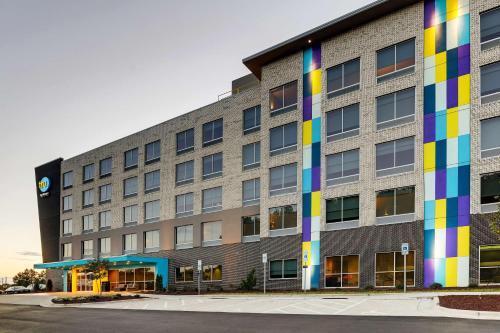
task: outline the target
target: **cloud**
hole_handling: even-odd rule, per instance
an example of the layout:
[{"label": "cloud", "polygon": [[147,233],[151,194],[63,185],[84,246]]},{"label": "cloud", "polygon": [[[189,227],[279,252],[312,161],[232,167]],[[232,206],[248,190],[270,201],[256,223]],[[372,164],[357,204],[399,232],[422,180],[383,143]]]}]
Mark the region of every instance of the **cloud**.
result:
[{"label": "cloud", "polygon": [[42,255],[38,252],[32,251],[20,251],[18,252],[17,253],[17,254],[23,256],[35,257],[39,257]]}]

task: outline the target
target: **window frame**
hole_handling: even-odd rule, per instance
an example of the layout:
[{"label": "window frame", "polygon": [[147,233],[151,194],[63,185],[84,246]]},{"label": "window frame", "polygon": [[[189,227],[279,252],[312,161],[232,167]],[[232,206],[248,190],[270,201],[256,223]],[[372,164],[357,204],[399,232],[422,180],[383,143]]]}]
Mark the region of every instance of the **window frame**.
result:
[{"label": "window frame", "polygon": [[[62,197],[62,209],[63,213],[70,212],[73,210],[73,195],[71,194]],[[68,204],[69,208],[65,209],[66,207],[66,203]]]},{"label": "window frame", "polygon": [[[91,189],[83,190],[82,193],[82,208],[84,209],[93,207],[95,201],[94,194],[94,190],[93,188]],[[87,194],[89,194],[89,198],[88,196],[89,202],[86,203],[87,199]]]},{"label": "window frame", "polygon": [[[85,165],[81,168],[83,168],[82,181],[83,184],[91,182],[95,179],[95,165],[94,163],[90,163]],[[86,178],[86,172],[87,168],[92,168],[92,175],[89,177],[91,178]]]},{"label": "window frame", "polygon": [[[375,76],[377,80],[377,84],[399,77],[409,74],[415,74],[415,69],[417,56],[416,37],[410,38],[393,44],[377,50],[376,53],[376,58],[375,65],[376,71]],[[397,46],[405,43],[413,40],[414,55],[413,53],[414,64],[410,66],[405,67],[398,70],[397,68]],[[394,70],[388,73],[379,76],[377,72],[378,72],[378,56],[379,52],[383,51],[390,48],[394,48]]]},{"label": "window frame", "polygon": [[[295,122],[292,122],[277,126],[269,129],[269,154],[270,156],[274,156],[284,154],[290,152],[296,151],[297,150],[298,142],[298,124],[295,120]],[[285,146],[285,128],[294,124],[295,126],[295,144]],[[281,129],[282,144],[281,148],[272,149],[272,142],[271,138],[272,136],[271,134],[273,130],[278,130],[276,129]]]},{"label": "window frame", "polygon": [[[144,193],[146,194],[156,192],[160,190],[161,182],[161,173],[160,169],[159,169],[148,172],[144,172]],[[148,176],[152,176],[154,181],[156,173],[158,176],[158,182],[157,186],[156,184],[152,187],[148,188]]]},{"label": "window frame", "polygon": [[[223,222],[221,221],[208,221],[210,222],[205,222],[201,223],[202,239],[202,247],[210,247],[215,246],[222,245],[223,239]],[[210,239],[206,240],[205,237],[205,228],[208,226],[215,226],[213,225],[218,225],[220,229],[220,235],[218,239]]]},{"label": "window frame", "polygon": [[[178,266],[176,267],[175,268],[175,283],[190,283],[194,282],[194,267],[192,266]],[[190,280],[186,280],[186,269],[190,269],[192,272],[192,279]],[[180,274],[181,273],[183,277],[183,280],[179,280],[178,277],[178,269]]]},{"label": "window frame", "polygon": [[500,266],[489,266],[481,267],[481,260],[482,248],[491,247],[498,247],[500,244],[482,244],[478,246],[479,257],[478,264],[478,285],[481,286],[496,286],[500,285],[500,281],[499,283],[492,282],[494,283],[482,283],[481,280],[481,269],[490,269],[495,268],[499,270],[500,270]]},{"label": "window frame", "polygon": [[[111,237],[102,237],[98,239],[98,249],[99,257],[107,257],[111,256]],[[103,252],[103,247],[102,245],[103,241],[108,242],[109,242],[109,252]]]},{"label": "window frame", "polygon": [[498,175],[500,179],[500,171],[495,171],[497,172],[492,172],[481,174],[479,176],[480,192],[479,190],[480,196],[480,201],[481,213],[485,214],[488,213],[498,212],[500,203],[500,191],[498,195],[499,197],[498,201],[494,202],[487,203],[483,203],[483,188],[484,186],[483,181],[483,177],[489,177],[497,175]]},{"label": "window frame", "polygon": [[[298,188],[297,180],[298,176],[297,166],[297,162],[293,162],[288,164],[276,166],[269,169],[269,197],[277,197],[287,195],[292,193],[296,193]],[[285,187],[285,167],[295,166],[295,185],[293,186]],[[273,170],[277,170],[282,169],[281,176],[281,183],[282,187],[278,189],[272,189],[272,177],[271,175]]]},{"label": "window frame", "polygon": [[[358,58],[351,59],[339,64],[335,65],[331,67],[326,70],[327,82],[327,90],[326,88],[327,99],[328,99],[343,95],[360,89],[361,79],[361,57],[356,57]],[[358,73],[359,79],[357,83],[345,87],[345,66],[350,63],[354,62],[358,60]],[[329,91],[328,88],[328,76],[330,72],[338,67],[342,67],[342,88],[337,89]]]},{"label": "window frame", "polygon": [[[202,270],[202,281],[207,283],[212,282],[218,282],[222,281],[222,267],[224,267],[220,264],[211,264],[209,265],[203,265]],[[214,268],[218,267],[216,266],[220,266],[221,270],[221,279],[219,280],[215,280],[214,277]],[[206,267],[210,267],[211,277],[211,279],[210,280],[206,280],[204,276],[205,268]]]},{"label": "window frame", "polygon": [[[63,190],[72,188],[74,184],[74,174],[73,170],[69,170],[71,171],[64,172],[62,176],[63,181],[62,182],[63,186]],[[70,178],[70,184],[67,184],[67,176],[71,177]]]},{"label": "window frame", "polygon": [[[127,234],[123,234],[122,238],[123,246],[122,250],[124,254],[136,254],[138,250],[137,237],[137,233],[131,233]],[[129,237],[130,235],[130,244],[133,245],[135,244],[135,249],[134,246],[130,249],[127,250],[127,237]],[[133,242],[133,241],[135,237],[135,242]]]},{"label": "window frame", "polygon": [[[153,200],[144,202],[144,223],[154,223],[159,221],[160,220],[161,212],[161,202],[158,198],[158,200]],[[148,211],[148,205],[155,205],[157,204],[158,206],[158,216],[148,217],[150,218],[147,217]]]},{"label": "window frame", "polygon": [[[144,157],[144,161],[145,165],[151,164],[157,162],[161,160],[161,140],[159,139],[145,144]],[[156,145],[158,145],[158,155],[154,154],[154,156],[152,157],[148,157],[148,147],[152,146],[153,148],[153,153],[157,153],[155,151]]]},{"label": "window frame", "polygon": [[[241,227],[242,241],[243,243],[254,242],[260,240],[260,214],[254,214],[256,215],[242,216],[241,219]],[[253,226],[253,234],[251,235],[245,235],[244,232],[245,228],[244,227],[244,221],[247,218],[251,219]]]},{"label": "window frame", "polygon": [[[327,155],[325,156],[326,162],[326,172],[325,174],[327,187],[342,185],[346,184],[355,183],[359,181],[360,169],[360,148],[354,149],[333,154]],[[344,175],[344,154],[352,153],[357,151],[357,174],[349,175]],[[334,158],[336,155],[340,155],[342,160],[342,172],[341,170],[342,176],[340,177],[332,178],[328,178],[328,162],[330,158]]]},{"label": "window frame", "polygon": [[[206,147],[217,144],[221,142],[223,142],[224,132],[224,124],[223,117],[207,122],[202,125],[202,147]],[[221,136],[217,138],[215,138],[215,124],[220,121],[221,123]],[[205,132],[205,127],[207,126],[211,126],[211,139],[206,141],[205,140],[204,136]]]},{"label": "window frame", "polygon": [[[124,171],[125,171],[137,168],[139,163],[139,148],[137,147],[128,150],[124,152]],[[135,158],[132,160],[135,160],[134,164],[127,165],[127,154],[131,153],[133,158],[135,153]]]},{"label": "window frame", "polygon": [[[207,188],[202,190],[202,212],[205,213],[213,212],[222,210],[223,206],[223,187],[221,186],[215,186],[217,187]],[[221,192],[220,199],[220,205],[214,206],[205,206],[205,193],[209,193],[208,192],[206,192],[211,190],[215,191],[216,189],[220,189],[220,194]]]},{"label": "window frame", "polygon": [[[298,106],[298,80],[294,80],[281,85],[270,89],[269,92],[269,106],[270,116],[273,117],[288,112],[297,110]],[[285,87],[290,86],[295,85],[296,98],[296,103],[288,105],[285,105]],[[278,91],[281,90],[282,98],[282,107],[278,109],[272,109],[271,104],[271,95],[274,91]]]},{"label": "window frame", "polygon": [[[415,146],[415,136],[410,136],[394,140],[382,142],[375,144],[375,172],[376,178],[380,178],[408,173],[415,171],[416,151]],[[413,163],[410,164],[396,165],[397,151],[397,142],[401,143],[402,141],[412,139],[413,147]],[[378,156],[377,152],[379,147],[386,144],[388,145],[389,143],[393,143],[393,167],[378,169],[377,166],[377,162]]]},{"label": "window frame", "polygon": [[[131,204],[133,205],[124,206],[123,209],[123,225],[126,226],[136,225],[138,222],[138,204]],[[134,207],[135,209],[135,221],[133,220],[127,222],[127,209],[131,210],[130,211],[130,217],[133,217]]]},{"label": "window frame", "polygon": [[[269,223],[269,231],[271,235],[272,238],[274,232],[275,236],[280,236],[284,234],[286,234],[286,235],[295,233],[297,229],[298,219],[298,215],[297,204],[287,204],[289,205],[285,205],[273,207],[268,208],[268,217],[270,221],[271,210],[280,209],[280,214],[282,218],[280,222],[280,228],[272,229],[271,228],[271,223]],[[289,206],[294,209],[295,217],[295,225],[296,226],[292,227],[285,228],[285,208]]]},{"label": "window frame", "polygon": [[[66,219],[62,219],[62,228],[61,233],[62,237],[65,237],[72,236],[73,232],[73,220],[72,218],[68,218]],[[69,226],[68,227],[68,228],[65,227]],[[68,232],[65,232],[66,231]]]},{"label": "window frame", "polygon": [[[112,174],[112,168],[113,160],[111,156],[100,160],[99,163],[99,177],[102,178],[110,177]],[[104,172],[103,174],[103,168],[106,167],[105,163],[108,163],[109,160],[109,171],[104,170],[105,174]]]},{"label": "window frame", "polygon": [[[69,243],[65,243],[61,244],[62,249],[61,250],[62,253],[61,254],[62,260],[65,261],[72,260],[73,253],[72,248],[72,242],[67,242]],[[66,252],[70,252],[68,256]],[[65,251],[68,249],[69,249],[69,251]]]},{"label": "window frame", "polygon": [[[269,260],[268,266],[269,272],[267,278],[269,281],[276,280],[297,280],[299,277],[298,270],[299,264],[299,260],[296,258],[290,258],[286,259],[279,259]],[[296,265],[296,276],[294,277],[285,277],[285,261],[295,261]],[[281,278],[272,278],[271,275],[271,264],[274,262],[281,262]]]},{"label": "window frame", "polygon": [[[223,152],[219,152],[212,154],[204,156],[203,155],[202,162],[202,178],[203,180],[207,180],[216,178],[221,177],[223,176],[224,162]],[[220,155],[221,165],[221,170],[219,171],[215,171],[214,173],[215,165],[215,158]],[[205,161],[210,158],[211,172],[207,173],[204,172],[206,172],[205,167]]]},{"label": "window frame", "polygon": [[491,8],[479,13],[479,22],[480,20],[479,26],[479,30],[481,51],[484,51],[497,46],[500,45],[500,37],[495,38],[484,41],[482,41],[482,25],[483,15],[487,15],[489,13],[496,11],[500,11],[500,6],[496,6],[498,7]]},{"label": "window frame", "polygon": [[[242,125],[243,127],[243,135],[246,135],[255,132],[260,131],[261,127],[261,105],[257,105],[246,109],[242,111],[243,117]],[[245,127],[245,114],[248,112],[253,112],[255,121],[253,126],[246,128]],[[257,122],[257,118],[258,120],[258,125]],[[257,116],[258,113],[258,118]]]},{"label": "window frame", "polygon": [[[194,127],[185,130],[181,132],[176,133],[176,155],[180,155],[193,151],[195,146],[195,138]],[[187,147],[187,139],[188,135],[191,131],[192,133],[193,138],[193,142],[192,146]],[[184,142],[186,145],[186,147],[182,149],[179,149],[179,136],[182,135],[183,137]]]},{"label": "window frame", "polygon": [[[396,254],[398,253],[402,255],[400,251],[383,251],[379,252],[375,252],[374,261],[375,259],[374,266],[374,284],[375,288],[396,288],[396,273],[404,273],[404,270],[400,271],[396,270]],[[393,271],[377,271],[377,254],[388,254],[393,253]],[[377,286],[377,274],[382,274],[385,273],[393,273],[393,286]],[[413,280],[413,285],[408,285],[406,286],[413,289],[416,285],[416,277],[417,267],[416,265],[417,261],[416,257],[417,255],[416,250],[410,250],[413,254],[413,265],[414,269],[410,270],[406,269],[407,274],[406,278],[408,279],[408,273],[413,272],[414,275]],[[408,266],[408,259],[405,265]]]},{"label": "window frame", "polygon": [[[81,248],[82,252],[81,257],[82,255],[82,259],[89,259],[94,257],[94,241],[91,239],[81,240],[82,245]],[[86,244],[91,244],[91,246],[90,248],[86,248]],[[91,254],[87,253],[91,250]]]},{"label": "window frame", "polygon": [[[245,207],[259,205],[260,203],[260,196],[261,198],[260,191],[260,178],[252,178],[254,179],[250,179],[243,181],[242,182],[242,206]],[[247,183],[248,182],[253,182],[253,186],[254,198],[245,200],[245,183]],[[258,182],[258,187],[259,191],[257,191],[257,184]]]},{"label": "window frame", "polygon": [[[191,216],[194,214],[194,192],[190,192],[181,194],[175,196],[175,214],[176,218]],[[186,209],[186,199],[187,195],[192,197],[193,205],[192,209],[188,211],[184,209]],[[184,210],[179,212],[178,207],[178,199],[179,199],[182,198],[183,200],[183,204]]]},{"label": "window frame", "polygon": [[[175,186],[182,186],[188,184],[190,184],[194,182],[194,172],[195,164],[194,160],[189,160],[176,164],[175,173]],[[187,166],[188,164],[192,164],[192,172],[193,174],[191,178],[187,178],[182,180],[178,180],[179,170],[179,168],[183,168],[184,175],[186,175]]]},{"label": "window frame", "polygon": [[[99,212],[98,219],[99,217],[99,230],[107,230],[111,229],[112,223],[112,215],[111,210],[107,210]],[[103,224],[103,217],[105,217],[106,222],[104,226]],[[110,220],[108,222],[108,216]]]},{"label": "window frame", "polygon": [[[144,253],[148,253],[159,252],[161,247],[161,243],[160,230],[158,229],[154,229],[156,230],[148,230],[144,231],[143,235],[144,239],[143,243],[144,249]],[[154,233],[158,235],[158,246],[148,247],[147,244],[147,240],[148,234],[152,234],[150,233]],[[154,238],[153,236],[153,240],[154,242]]]},{"label": "window frame", "polygon": [[[360,197],[359,193],[354,195],[350,195],[339,197],[332,198],[328,199],[325,200],[325,210],[326,208],[325,217],[325,221],[327,228],[330,224],[331,226],[335,225],[344,224],[351,223],[349,224],[355,223],[359,223],[360,217],[360,211],[359,213],[360,205]],[[344,220],[344,200],[347,199],[351,198],[355,198],[356,196],[358,199],[358,219],[352,220]],[[337,222],[328,222],[328,202],[330,201],[337,200],[341,200],[341,221]]]},{"label": "window frame", "polygon": [[[417,87],[413,86],[408,88],[403,89],[382,95],[376,97],[376,127],[377,131],[379,131],[411,123],[415,122],[416,118],[417,103],[416,92],[416,88]],[[414,105],[413,106],[413,114],[401,117],[397,117],[398,103],[398,94],[409,91],[413,90]],[[379,98],[390,96],[393,95],[394,110],[393,111],[394,118],[380,122],[378,120],[378,102]]]},{"label": "window frame", "polygon": [[[376,224],[387,224],[398,223],[411,222],[414,220],[416,205],[415,201],[416,201],[415,185],[410,185],[412,186],[407,186],[395,188],[391,188],[377,191],[375,192],[376,198],[375,197],[376,205],[375,210]],[[392,190],[394,194],[393,206],[394,214],[390,215],[381,216],[377,216],[377,211],[378,209],[377,204],[377,200],[379,193],[387,192]],[[408,189],[413,189],[413,212],[407,213],[398,214],[397,205],[397,201],[398,197],[397,192],[399,190],[405,190]]]},{"label": "window frame", "polygon": [[[259,168],[261,163],[261,144],[260,140],[255,142],[249,143],[242,146],[242,170],[244,171]],[[253,163],[248,164],[244,164],[245,162],[245,147],[249,147],[252,146],[253,150]],[[257,157],[259,158],[257,162]]]},{"label": "window frame", "polygon": [[[138,176],[134,176],[126,178],[123,181],[123,198],[127,198],[134,197],[138,195]],[[135,192],[132,192],[127,194],[126,191],[126,185],[127,181],[133,180],[131,179],[135,179],[136,183],[136,188]]]},{"label": "window frame", "polygon": [[[335,109],[329,111],[325,113],[326,123],[325,129],[326,135],[326,139],[327,143],[344,140],[348,138],[353,137],[359,136],[360,132],[360,102],[348,105],[343,107]],[[344,131],[344,114],[346,109],[357,105],[358,121],[358,127],[350,130]],[[328,117],[331,113],[332,117],[335,112],[340,112],[342,116],[342,132],[335,134],[328,134]]]},{"label": "window frame", "polygon": [[483,119],[480,120],[480,133],[479,137],[480,141],[480,145],[481,159],[485,159],[500,156],[500,142],[497,147],[490,148],[486,149],[483,149],[483,134],[484,132],[483,125],[487,123],[488,121],[492,121],[496,119],[496,120],[500,125],[500,116],[496,116],[492,117]]},{"label": "window frame", "polygon": [[[82,216],[82,234],[86,234],[91,233],[94,231],[94,214],[87,214]],[[90,228],[85,228],[86,225],[89,226],[89,219],[91,220],[90,223]]]},{"label": "window frame", "polygon": [[[99,204],[104,204],[108,203],[112,201],[112,184],[110,183],[108,184],[106,184],[99,186]],[[105,199],[103,201],[102,195],[103,197],[103,189],[105,189],[105,191],[104,191],[106,195]]]},{"label": "window frame", "polygon": [[[328,255],[324,257],[324,269],[323,280],[325,289],[335,289],[339,288],[344,289],[358,289],[360,285],[360,278],[361,272],[360,274],[361,267],[360,254],[351,254],[347,255],[332,255],[328,256]],[[343,263],[344,257],[350,257],[353,256],[357,256],[358,262],[358,273],[343,273]],[[340,273],[335,273],[327,274],[327,259],[336,257],[341,257],[340,269],[341,269]],[[358,283],[357,286],[343,286],[344,283],[343,278],[344,275],[357,275],[358,279]],[[326,284],[327,276],[337,276],[340,275],[340,279],[341,285],[340,287],[328,287]]]},{"label": "window frame", "polygon": [[[177,250],[188,249],[193,248],[194,242],[194,225],[192,224],[186,224],[188,225],[183,225],[175,226],[174,229],[174,237],[175,249]],[[186,232],[189,228],[191,232],[191,242],[179,243],[178,240],[178,232],[180,229],[184,230],[184,234],[188,234]]]}]

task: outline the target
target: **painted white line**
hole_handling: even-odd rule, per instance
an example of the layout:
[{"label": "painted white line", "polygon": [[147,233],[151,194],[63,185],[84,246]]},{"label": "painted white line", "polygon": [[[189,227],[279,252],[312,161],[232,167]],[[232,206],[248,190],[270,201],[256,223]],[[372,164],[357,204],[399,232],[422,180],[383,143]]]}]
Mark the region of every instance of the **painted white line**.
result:
[{"label": "painted white line", "polygon": [[302,307],[296,304],[293,304],[289,306],[292,307],[302,311],[305,311],[316,314],[323,314],[325,313],[321,312],[309,309],[309,308]]},{"label": "painted white line", "polygon": [[181,301],[182,306],[185,306],[185,302],[183,298]]},{"label": "painted white line", "polygon": [[164,301],[164,308],[167,309],[168,307],[168,301]]},{"label": "painted white line", "polygon": [[367,301],[367,299],[364,299],[360,301],[359,302],[346,307],[345,308],[334,313],[335,314],[339,314],[357,306],[358,306]]},{"label": "painted white line", "polygon": [[143,310],[148,309],[149,305],[149,303],[145,304],[142,308]]}]

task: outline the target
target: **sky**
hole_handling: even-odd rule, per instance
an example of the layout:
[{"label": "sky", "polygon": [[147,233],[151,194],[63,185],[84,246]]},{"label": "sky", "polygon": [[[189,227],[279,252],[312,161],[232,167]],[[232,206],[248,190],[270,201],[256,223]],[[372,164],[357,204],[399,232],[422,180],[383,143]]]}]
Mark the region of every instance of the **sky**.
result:
[{"label": "sky", "polygon": [[246,57],[365,5],[372,0],[315,0],[313,5],[301,0],[211,0],[43,0],[0,0],[0,187],[0,277],[9,277],[41,261],[34,167],[59,157],[68,158],[216,101],[218,96],[230,90],[232,80],[250,73],[241,60]]}]

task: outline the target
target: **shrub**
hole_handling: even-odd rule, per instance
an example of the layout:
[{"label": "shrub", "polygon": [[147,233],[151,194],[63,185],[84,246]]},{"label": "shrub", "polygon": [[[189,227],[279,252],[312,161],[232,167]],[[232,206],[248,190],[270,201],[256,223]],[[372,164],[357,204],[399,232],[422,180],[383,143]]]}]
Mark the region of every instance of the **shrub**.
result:
[{"label": "shrub", "polygon": [[51,292],[53,288],[53,283],[51,279],[48,279],[47,282],[46,286],[46,290],[49,292]]},{"label": "shrub", "polygon": [[255,268],[254,268],[247,274],[246,279],[242,280],[240,285],[239,289],[249,291],[254,289],[257,283],[256,274]]},{"label": "shrub", "polygon": [[431,289],[438,290],[443,288],[443,287],[440,283],[434,282],[435,283],[431,284],[429,288]]},{"label": "shrub", "polygon": [[159,273],[156,277],[155,284],[155,289],[157,292],[161,292],[164,291],[163,283],[163,279],[162,275],[159,275]]},{"label": "shrub", "polygon": [[478,288],[478,284],[476,283],[471,283],[470,285],[469,283],[469,288]]},{"label": "shrub", "polygon": [[403,290],[404,289],[404,285],[402,284],[398,284],[396,287],[396,289]]},{"label": "shrub", "polygon": [[168,288],[168,292],[171,293],[176,293],[177,291],[177,287],[174,285],[169,285]]},{"label": "shrub", "polygon": [[375,289],[373,285],[366,285],[364,289],[369,291],[370,290],[374,290]]}]

